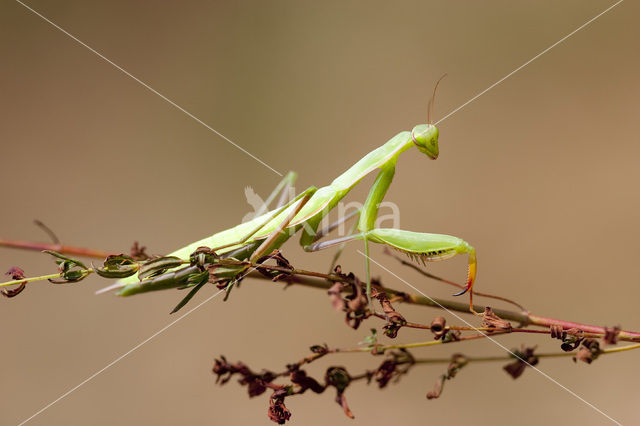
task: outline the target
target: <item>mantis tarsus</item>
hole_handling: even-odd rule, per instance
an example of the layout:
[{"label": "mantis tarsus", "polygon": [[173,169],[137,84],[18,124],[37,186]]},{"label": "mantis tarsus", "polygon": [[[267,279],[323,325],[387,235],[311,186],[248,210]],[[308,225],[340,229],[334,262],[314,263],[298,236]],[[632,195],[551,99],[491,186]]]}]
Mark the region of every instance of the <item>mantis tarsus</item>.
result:
[{"label": "mantis tarsus", "polygon": [[[400,132],[384,144],[367,154],[327,186],[319,188],[313,187],[308,188],[286,204],[246,222],[193,243],[169,255],[188,260],[191,253],[201,246],[212,247],[216,255],[254,262],[279,247],[302,228],[300,243],[305,251],[315,251],[357,240],[364,241],[366,269],[367,296],[370,297],[371,281],[369,254],[369,243],[384,244],[405,253],[411,257],[426,262],[445,260],[458,254],[468,253],[468,272],[465,289],[455,295],[470,294],[470,311],[476,313],[472,308],[472,289],[476,274],[476,250],[464,240],[449,235],[422,233],[397,229],[375,227],[379,207],[393,179],[397,160],[400,154],[414,147],[432,159],[437,159],[439,152],[438,141],[439,131],[433,124],[419,124],[410,131]],[[380,170],[359,213],[350,217],[359,216],[356,231],[350,235],[327,241],[319,240],[341,221],[337,222],[324,229],[318,229],[322,220],[363,178],[375,170]],[[144,281],[138,281],[133,277],[121,281],[111,288],[119,288],[118,295],[125,296],[158,289],[185,286],[184,280],[178,272],[171,275],[166,274]],[[269,200],[275,199],[278,193],[292,184],[297,176],[291,171],[278,186]],[[240,270],[238,276],[245,272]]]}]

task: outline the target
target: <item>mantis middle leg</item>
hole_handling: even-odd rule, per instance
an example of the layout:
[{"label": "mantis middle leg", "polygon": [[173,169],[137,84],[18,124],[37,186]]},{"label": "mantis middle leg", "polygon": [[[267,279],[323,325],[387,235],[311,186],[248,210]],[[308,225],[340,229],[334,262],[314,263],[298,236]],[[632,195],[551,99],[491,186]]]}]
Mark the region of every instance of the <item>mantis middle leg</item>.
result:
[{"label": "mantis middle leg", "polygon": [[366,282],[366,295],[372,312],[373,308],[371,301],[371,281],[370,260],[368,232],[374,229],[376,220],[378,216],[379,207],[388,189],[392,182],[395,172],[395,159],[383,167],[377,176],[362,209],[358,224],[358,229],[363,235],[365,254]]}]

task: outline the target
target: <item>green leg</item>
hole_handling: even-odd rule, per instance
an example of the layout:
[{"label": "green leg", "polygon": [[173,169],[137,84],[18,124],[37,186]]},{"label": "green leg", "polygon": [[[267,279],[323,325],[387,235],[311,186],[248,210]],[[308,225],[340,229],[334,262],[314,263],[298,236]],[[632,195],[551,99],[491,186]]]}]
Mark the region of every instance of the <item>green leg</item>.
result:
[{"label": "green leg", "polygon": [[367,297],[371,311],[375,312],[371,299],[371,283],[370,266],[369,247],[367,233],[375,227],[375,222],[378,216],[379,206],[392,182],[395,172],[395,160],[382,168],[370,190],[369,194],[363,206],[362,211],[358,225],[358,229],[363,237],[365,250],[366,286]]},{"label": "green leg", "polygon": [[[315,242],[320,239],[324,238],[329,233],[342,224],[345,223],[353,218],[359,218],[360,214],[360,209],[358,209],[335,221],[324,228],[318,231],[309,239],[311,242]],[[333,272],[336,264],[344,248],[345,244],[346,243],[342,243],[333,258],[329,269],[329,273]],[[349,232],[348,236],[354,234],[357,228],[357,222]],[[307,251],[315,251],[320,249],[307,249],[311,246],[309,245],[302,247]]]},{"label": "green leg", "polygon": [[360,212],[360,208],[343,217],[338,219],[332,223],[318,231],[317,231],[315,236],[313,240],[314,242],[324,237],[335,229],[342,224],[345,223],[355,217],[359,218]]},{"label": "green leg", "polygon": [[468,292],[470,299],[469,309],[473,313],[478,315],[473,308],[473,286],[475,282],[477,273],[477,258],[475,248],[465,241],[454,236],[439,234],[422,233],[397,229],[377,228],[366,233],[360,234],[360,238],[365,238],[372,242],[387,245],[406,254],[415,261],[429,262],[442,261],[461,254],[466,254],[468,258],[468,271],[465,289],[453,296],[459,296]]},{"label": "green leg", "polygon": [[364,242],[366,262],[366,293],[368,304],[372,312],[376,313],[375,312],[371,299],[371,278],[370,265],[369,244],[368,240],[365,235]]},{"label": "green leg", "polygon": [[347,236],[325,241],[319,242],[314,243],[304,247],[305,251],[313,252],[326,249],[334,246],[344,244],[350,241],[358,239],[363,239],[363,234],[352,234]]},{"label": "green leg", "polygon": [[[329,273],[332,273],[334,270],[339,258],[344,250],[346,243],[342,243],[339,247],[335,254],[333,258],[329,269]],[[348,235],[352,235],[356,233],[357,229],[357,221],[353,226]],[[360,209],[358,209],[357,212],[358,218],[360,213]]]}]

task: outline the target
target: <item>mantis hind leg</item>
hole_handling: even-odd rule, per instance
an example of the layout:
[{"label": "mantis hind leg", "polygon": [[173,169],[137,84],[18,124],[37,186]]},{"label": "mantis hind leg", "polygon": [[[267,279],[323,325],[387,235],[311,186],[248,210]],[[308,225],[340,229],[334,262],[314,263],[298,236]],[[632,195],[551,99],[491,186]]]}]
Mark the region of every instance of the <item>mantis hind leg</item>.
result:
[{"label": "mantis hind leg", "polygon": [[361,210],[357,209],[352,212],[338,219],[332,223],[321,229],[317,231],[313,239],[313,242],[323,238],[328,234],[334,230],[341,225],[347,222],[353,218],[359,218]]},{"label": "mantis hind leg", "polygon": [[[339,258],[343,252],[346,244],[344,241],[338,248],[334,255],[329,269],[329,273],[333,272],[337,264]],[[352,235],[356,233],[358,224],[357,220],[352,227],[348,235]],[[359,208],[352,216],[346,218],[345,221],[353,217],[359,220],[360,210]]]}]

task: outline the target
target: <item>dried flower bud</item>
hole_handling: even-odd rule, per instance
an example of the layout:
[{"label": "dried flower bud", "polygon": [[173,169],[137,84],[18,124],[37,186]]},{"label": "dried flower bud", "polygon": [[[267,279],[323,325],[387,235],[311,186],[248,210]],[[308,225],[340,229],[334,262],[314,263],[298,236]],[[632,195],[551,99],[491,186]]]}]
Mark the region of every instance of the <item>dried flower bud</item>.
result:
[{"label": "dried flower bud", "polygon": [[307,373],[303,370],[298,369],[294,369],[290,374],[291,382],[301,387],[296,393],[303,394],[307,389],[311,389],[315,393],[321,393],[325,390],[325,386],[320,385],[315,379],[307,375]]},{"label": "dried flower bud", "polygon": [[446,319],[443,317],[437,317],[432,320],[430,327],[430,329],[434,334],[442,332],[446,325]]},{"label": "dried flower bud", "polygon": [[338,265],[334,270],[336,275],[340,276],[344,281],[350,285],[352,292],[343,298],[342,291],[344,288],[344,284],[340,282],[336,282],[328,291],[329,297],[334,309],[346,312],[345,319],[348,326],[356,330],[361,323],[369,314],[367,311],[367,298],[363,291],[362,284],[358,278],[351,273],[347,275],[341,273],[341,269]]},{"label": "dried flower bud", "polygon": [[49,279],[48,281],[55,284],[61,284],[72,283],[80,281],[87,277],[90,272],[86,266],[80,260],[73,259],[51,250],[45,250],[42,252],[55,256],[60,274],[61,280],[57,280]]},{"label": "dried flower bud", "polygon": [[573,359],[575,363],[578,360],[582,361],[589,364],[599,356],[601,352],[600,346],[597,340],[593,339],[585,339]]},{"label": "dried flower bud", "polygon": [[349,386],[351,379],[347,371],[344,367],[329,367],[326,372],[325,377],[325,382],[329,385],[334,387],[340,392],[345,390]]},{"label": "dried flower bud", "polygon": [[375,379],[378,384],[379,388],[383,388],[387,386],[387,385],[394,376],[394,372],[396,371],[397,363],[395,360],[389,359],[384,361],[376,370],[374,375]]},{"label": "dried flower bud", "polygon": [[[17,287],[10,289],[2,289],[1,294],[7,298],[11,298],[16,296],[22,292],[26,287],[26,281],[19,283]],[[20,280],[25,278],[24,272],[21,268],[13,266],[4,274],[10,276],[11,276],[12,280]]]},{"label": "dried flower bud", "polygon": [[9,269],[5,274],[5,275],[10,276],[12,280],[18,280],[26,278],[24,272],[21,268],[14,266]]},{"label": "dried flower bud", "polygon": [[446,327],[446,321],[444,317],[437,317],[432,320],[430,325],[430,329],[434,336],[434,340],[442,339],[447,332]]},{"label": "dried flower bud", "polygon": [[502,368],[514,379],[515,379],[521,376],[527,366],[533,366],[537,364],[539,360],[534,354],[535,347],[527,348],[523,346],[521,350],[512,350],[512,357],[516,358],[516,361],[506,365]]},{"label": "dried flower bud", "polygon": [[402,325],[397,324],[393,323],[388,323],[383,327],[384,333],[385,335],[390,338],[396,338],[400,329],[402,328]]},{"label": "dried flower bud", "polygon": [[469,361],[465,355],[458,353],[452,355],[451,361],[448,367],[447,372],[447,378],[449,379],[454,378],[458,371],[468,364]]},{"label": "dried flower bud", "polygon": [[484,313],[482,314],[483,318],[483,326],[489,328],[494,328],[502,330],[511,330],[512,326],[509,322],[501,319],[494,313],[490,307],[485,307]]},{"label": "dried flower bud", "polygon": [[335,282],[328,291],[329,298],[334,309],[338,311],[343,311],[346,307],[346,302],[341,296],[342,289],[344,288],[344,284],[340,282]]},{"label": "dried flower bud", "polygon": [[398,326],[398,328],[404,326],[406,322],[405,318],[395,310],[390,301],[386,293],[379,291],[375,288],[372,288],[371,297],[378,300],[382,308],[388,322],[391,324]]},{"label": "dried flower bud", "polygon": [[554,339],[563,339],[565,334],[562,326],[560,325],[554,324],[550,326],[551,338]]},{"label": "dried flower bud", "polygon": [[459,340],[461,333],[459,330],[445,330],[447,331],[443,333],[441,338],[443,343],[448,343]]},{"label": "dried flower bud", "polygon": [[309,348],[311,352],[315,353],[316,354],[324,354],[328,353],[328,347],[325,343],[324,345],[314,345]]},{"label": "dried flower bud", "polygon": [[443,389],[445,380],[446,380],[446,375],[441,375],[437,380],[432,391],[427,392],[426,397],[429,400],[438,398],[441,394]]},{"label": "dried flower bud", "polygon": [[345,414],[348,418],[354,419],[355,417],[348,405],[345,394],[343,392],[338,394],[336,397],[336,402],[342,407]]},{"label": "dried flower bud", "polygon": [[444,385],[445,381],[453,379],[461,368],[468,364],[468,359],[462,354],[457,353],[452,355],[451,361],[447,368],[447,372],[439,377],[434,386],[434,389],[426,394],[427,399],[433,399],[437,398],[441,395]]},{"label": "dried flower bud", "polygon": [[605,344],[610,345],[614,345],[617,343],[619,334],[621,330],[622,329],[618,326],[614,326],[616,327],[610,328],[605,327],[605,334],[603,338]]},{"label": "dried flower bud", "polygon": [[551,338],[556,339],[562,340],[561,349],[566,352],[574,351],[580,344],[583,339],[583,334],[582,330],[575,328],[564,330],[561,325],[554,324],[550,326],[550,332]]},{"label": "dried flower bud", "polygon": [[274,422],[278,424],[283,424],[291,418],[291,412],[287,408],[284,403],[285,397],[289,395],[290,390],[286,387],[274,391],[270,399],[270,404],[268,410],[268,417]]},{"label": "dried flower bud", "polygon": [[331,367],[326,371],[325,378],[326,385],[335,387],[337,392],[335,401],[343,408],[343,410],[346,416],[353,419],[354,416],[349,407],[344,393],[345,389],[349,386],[351,379],[346,369],[342,367]]},{"label": "dried flower bud", "polygon": [[150,257],[146,252],[146,247],[144,246],[140,246],[138,241],[134,241],[134,242],[130,250],[130,257],[137,261],[142,261],[150,259],[151,255]]},{"label": "dried flower bud", "polygon": [[266,370],[259,374],[254,373],[251,369],[241,362],[233,364],[228,362],[223,355],[220,360],[216,359],[213,366],[212,371],[217,377],[215,382],[224,385],[236,374],[241,376],[239,383],[247,386],[249,395],[251,397],[260,395],[266,391],[267,387],[273,388],[272,381],[278,376],[274,373]]},{"label": "dried flower bud", "polygon": [[290,262],[283,256],[279,250],[275,250],[268,255],[262,257],[255,262],[261,264],[269,260],[275,260],[279,270],[271,269],[267,266],[261,267],[256,268],[259,272],[266,276],[271,278],[275,282],[286,278],[291,276],[294,269]]},{"label": "dried flower bud", "polygon": [[134,275],[138,270],[138,264],[132,257],[122,254],[117,255],[111,255],[106,258],[101,267],[94,264],[92,266],[94,272],[103,277],[108,278],[125,278]]}]

